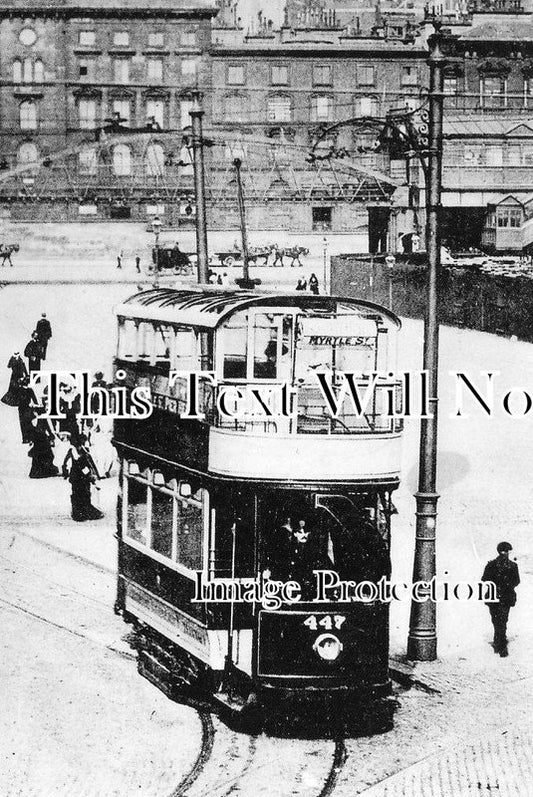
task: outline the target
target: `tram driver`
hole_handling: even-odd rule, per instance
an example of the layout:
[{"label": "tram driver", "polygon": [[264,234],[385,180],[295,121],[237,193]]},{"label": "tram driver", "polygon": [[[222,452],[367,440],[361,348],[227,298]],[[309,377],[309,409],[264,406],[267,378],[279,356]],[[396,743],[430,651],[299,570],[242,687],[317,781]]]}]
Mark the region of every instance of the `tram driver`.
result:
[{"label": "tram driver", "polygon": [[318,531],[309,524],[307,519],[300,515],[287,516],[271,541],[271,547],[268,558],[269,569],[264,572],[265,577],[283,581],[295,581],[300,585],[302,600],[312,600],[316,592],[316,582],[313,570],[332,569],[332,562],[321,544]]}]

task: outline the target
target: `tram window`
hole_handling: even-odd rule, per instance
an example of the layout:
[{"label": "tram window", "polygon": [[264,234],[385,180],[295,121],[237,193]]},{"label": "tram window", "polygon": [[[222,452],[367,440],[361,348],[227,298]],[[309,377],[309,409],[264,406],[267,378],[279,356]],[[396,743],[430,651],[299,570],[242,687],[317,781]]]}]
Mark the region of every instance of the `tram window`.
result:
[{"label": "tram window", "polygon": [[223,350],[224,354],[223,367],[223,378],[228,379],[246,379],[247,373],[247,364],[246,360],[247,350],[247,316],[238,317],[237,315],[231,319],[224,328],[223,339]]},{"label": "tram window", "polygon": [[166,365],[170,364],[174,335],[173,329],[170,325],[160,324],[155,327],[155,353],[156,363]]},{"label": "tram window", "polygon": [[136,327],[135,322],[131,319],[123,319],[119,324],[118,346],[118,350],[117,354],[120,359],[132,359],[135,357],[136,349]]},{"label": "tram window", "polygon": [[176,370],[180,370],[189,371],[197,368],[196,338],[193,329],[183,327],[176,329],[175,333],[176,337],[175,348],[176,353],[175,358],[175,366]]},{"label": "tram window", "polygon": [[162,555],[171,558],[172,554],[172,545],[174,522],[174,506],[175,500],[173,496],[152,488],[151,534],[152,540],[151,546],[153,550]]},{"label": "tram window", "polygon": [[252,577],[254,572],[254,516],[253,503],[239,495],[231,496],[225,494],[219,498],[215,510],[215,520],[214,537],[212,541],[211,575],[219,578],[236,577]]},{"label": "tram window", "polygon": [[[254,379],[276,379],[278,376],[278,335],[279,327],[274,318],[265,314],[258,314],[255,316],[254,329],[254,351],[253,374]],[[282,355],[288,355],[288,346],[282,344]]]},{"label": "tram window", "polygon": [[142,359],[146,361],[150,361],[152,356],[153,340],[153,335],[154,331],[151,322],[140,322],[138,326],[137,337],[137,359]]},{"label": "tram window", "polygon": [[198,502],[177,500],[177,563],[191,570],[201,570],[203,565],[203,517],[202,504]]},{"label": "tram window", "polygon": [[148,510],[148,485],[130,477],[127,481],[127,494],[128,498],[127,511],[127,536],[136,541],[146,545],[149,537],[148,522],[149,515]]}]

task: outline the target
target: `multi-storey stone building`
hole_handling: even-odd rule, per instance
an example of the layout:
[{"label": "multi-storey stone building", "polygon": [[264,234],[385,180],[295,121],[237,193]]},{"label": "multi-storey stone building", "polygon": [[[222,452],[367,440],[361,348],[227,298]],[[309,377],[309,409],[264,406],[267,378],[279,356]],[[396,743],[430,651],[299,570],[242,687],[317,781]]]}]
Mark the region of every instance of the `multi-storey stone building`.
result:
[{"label": "multi-storey stone building", "polygon": [[208,60],[211,20],[216,11],[208,0],[185,2],[124,0],[112,3],[96,0],[50,2],[46,0],[14,0],[0,5],[0,125],[1,143],[0,200],[14,218],[68,219],[87,218],[144,218],[147,211],[167,203],[170,216],[190,201],[192,186],[190,155],[182,143],[182,131],[190,125],[190,87],[202,87],[211,78]]}]

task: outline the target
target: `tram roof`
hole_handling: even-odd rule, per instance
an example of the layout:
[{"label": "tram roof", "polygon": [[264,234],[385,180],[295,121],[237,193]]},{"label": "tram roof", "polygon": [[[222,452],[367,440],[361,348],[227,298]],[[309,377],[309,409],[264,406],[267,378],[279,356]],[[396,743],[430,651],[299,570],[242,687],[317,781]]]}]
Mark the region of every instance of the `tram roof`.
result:
[{"label": "tram roof", "polygon": [[129,318],[152,320],[211,328],[216,328],[229,316],[238,311],[254,305],[307,308],[334,311],[339,303],[365,311],[369,311],[386,318],[398,328],[402,325],[400,319],[388,309],[369,301],[347,297],[291,293],[264,294],[253,291],[224,291],[205,288],[198,290],[183,290],[165,288],[149,290],[133,295],[115,308],[116,315]]}]

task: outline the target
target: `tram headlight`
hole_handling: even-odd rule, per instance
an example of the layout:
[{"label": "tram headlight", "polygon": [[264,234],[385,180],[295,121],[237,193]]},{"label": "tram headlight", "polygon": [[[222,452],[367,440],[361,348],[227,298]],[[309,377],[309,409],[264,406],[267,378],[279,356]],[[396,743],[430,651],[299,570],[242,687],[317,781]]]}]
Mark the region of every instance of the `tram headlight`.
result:
[{"label": "tram headlight", "polygon": [[335,634],[325,633],[318,636],[313,645],[313,649],[320,658],[326,661],[335,661],[339,656],[343,649],[342,643]]}]

